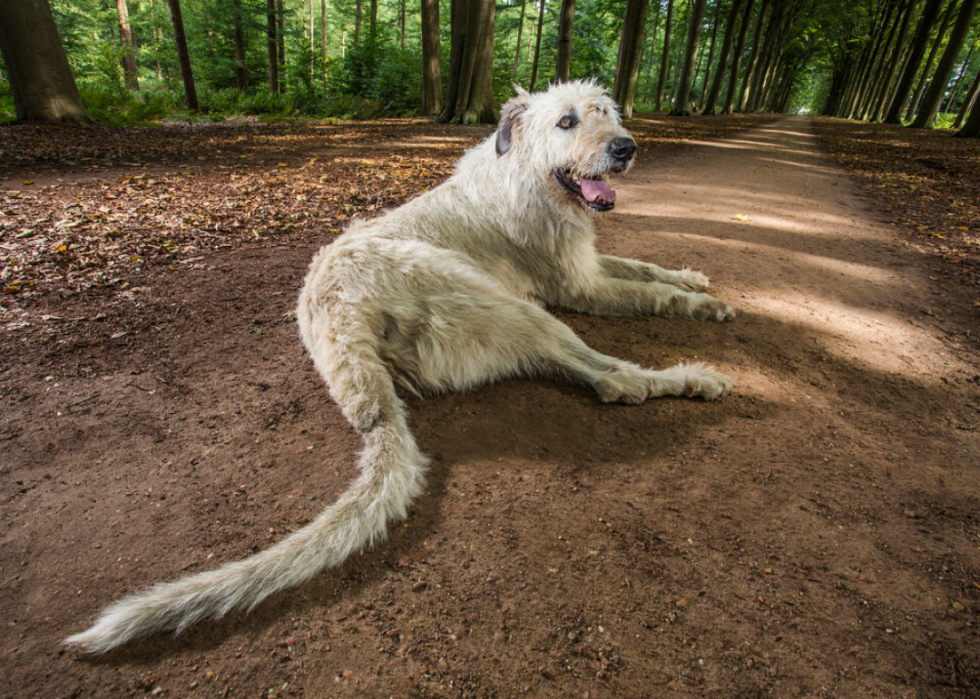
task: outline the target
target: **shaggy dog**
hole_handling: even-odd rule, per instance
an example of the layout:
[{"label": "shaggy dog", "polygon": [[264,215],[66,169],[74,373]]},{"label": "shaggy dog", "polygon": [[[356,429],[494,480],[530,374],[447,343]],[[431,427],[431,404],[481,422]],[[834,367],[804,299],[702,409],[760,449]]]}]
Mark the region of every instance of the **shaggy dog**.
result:
[{"label": "shaggy dog", "polygon": [[597,254],[594,245],[593,214],[613,209],[616,196],[605,176],[627,171],[635,160],[636,144],[622,126],[616,106],[605,91],[592,83],[573,81],[533,95],[523,91],[504,105],[496,134],[465,154],[449,181],[380,218],[356,223],[314,257],[296,311],[302,338],[338,406],[365,440],[358,479],[313,522],[267,550],[212,571],[156,586],[110,605],[91,628],[65,641],[96,653],[162,630],[181,630],[203,619],[220,617],[232,610],[253,608],[268,596],[342,563],[350,554],[383,538],[388,520],[401,520],[423,488],[426,462],[407,426],[405,405],[396,391],[396,384],[415,394],[468,389],[482,383],[520,375],[562,374],[592,386],[602,400],[636,404],[663,395],[716,398],[731,390],[733,380],[704,365],[680,365],[658,372],[595,352],[543,307],[557,306],[592,314],[619,315],[656,314],[719,321],[734,317],[731,306],[701,292],[709,281],[697,271],[667,271],[654,265]]}]

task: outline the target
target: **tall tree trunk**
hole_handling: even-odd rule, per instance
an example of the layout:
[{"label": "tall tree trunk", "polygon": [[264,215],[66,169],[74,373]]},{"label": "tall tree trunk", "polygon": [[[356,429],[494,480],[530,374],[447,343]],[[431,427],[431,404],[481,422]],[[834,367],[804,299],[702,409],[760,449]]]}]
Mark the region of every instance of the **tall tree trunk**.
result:
[{"label": "tall tree trunk", "polygon": [[493,101],[492,82],[494,26],[495,5],[494,0],[451,0],[451,39],[452,43],[449,78],[446,99],[437,121],[445,123],[494,123],[498,120]]},{"label": "tall tree trunk", "polygon": [[538,19],[534,53],[533,57],[532,70],[529,90],[534,91],[536,85],[537,75],[539,67],[540,54],[545,4],[545,0],[540,0],[539,9],[539,15]]},{"label": "tall tree trunk", "polygon": [[959,90],[959,86],[969,66],[975,47],[975,45],[971,45],[958,75],[950,89],[944,105],[940,109],[941,112],[949,112],[952,105],[958,95]]},{"label": "tall tree trunk", "polygon": [[61,40],[47,0],[16,1],[0,0],[0,50],[11,87],[17,120],[23,122],[86,124],[92,122],[82,102]]},{"label": "tall tree trunk", "polygon": [[980,99],[976,99],[964,126],[954,135],[957,137],[969,137],[976,138],[980,137]]},{"label": "tall tree trunk", "polygon": [[122,61],[126,88],[132,90],[139,90],[135,49],[135,45],[128,17],[128,10],[126,0],[116,0],[120,41],[123,51]]},{"label": "tall tree trunk", "polygon": [[913,0],[905,0],[896,39],[889,52],[883,61],[880,72],[880,76],[865,114],[865,118],[871,121],[879,121],[883,107],[882,103],[886,100],[887,93],[892,81],[893,75],[901,68],[903,51],[911,17],[915,8]]},{"label": "tall tree trunk", "polygon": [[176,50],[185,94],[185,99],[188,109],[192,111],[197,111],[199,107],[195,84],[188,51],[179,0],[167,0],[168,5],[174,30]]},{"label": "tall tree trunk", "polygon": [[628,0],[621,38],[618,62],[612,96],[619,103],[623,117],[628,119],[632,116],[644,36],[648,6],[648,0]]},{"label": "tall tree trunk", "polygon": [[327,21],[326,0],[321,0],[320,13],[321,41],[321,54],[320,58],[323,69],[323,76],[325,85],[327,80],[327,52],[328,48],[327,33]]},{"label": "tall tree trunk", "polygon": [[522,0],[521,5],[521,13],[518,27],[518,31],[514,61],[513,66],[513,75],[516,77],[518,71],[522,46],[522,38],[524,22],[527,4],[527,0]]},{"label": "tall tree trunk", "polygon": [[756,66],[759,60],[761,52],[761,46],[763,35],[762,33],[768,9],[770,5],[770,0],[762,0],[754,33],[752,49],[743,81],[742,87],[738,101],[737,111],[741,111],[750,96],[750,84],[755,73]]},{"label": "tall tree trunk", "polygon": [[781,5],[774,3],[771,7],[770,17],[751,73],[746,75],[746,81],[748,85],[748,91],[742,106],[746,112],[753,112],[757,110],[762,94],[765,76],[769,66],[780,24],[782,20]]},{"label": "tall tree trunk", "polygon": [[966,115],[976,108],[978,101],[978,94],[980,94],[980,69],[977,74],[961,106],[953,126],[954,129],[960,129],[963,125]]},{"label": "tall tree trunk", "polygon": [[929,54],[923,67],[919,79],[905,115],[905,121],[911,121],[917,112],[922,95],[929,81],[929,77],[932,71],[933,63],[939,50],[942,46],[948,29],[957,5],[958,0],[949,0],[942,19],[940,27],[932,44]]},{"label": "tall tree trunk", "polygon": [[[913,39],[911,51],[900,81],[884,119],[885,123],[901,124],[901,115],[929,40],[929,37],[941,7],[942,0],[927,0],[926,4],[921,15],[916,33]],[[929,67],[927,64],[924,70],[928,71]]]},{"label": "tall tree trunk", "polygon": [[401,0],[400,9],[400,40],[401,48],[405,50],[406,44],[406,0]]},{"label": "tall tree trunk", "polygon": [[911,125],[912,128],[932,128],[940,102],[945,91],[957,58],[969,31],[972,20],[978,4],[978,0],[963,0],[946,48],[937,66],[936,72],[923,98],[919,112]]},{"label": "tall tree trunk", "polygon": [[267,0],[267,40],[268,62],[268,85],[271,93],[276,94],[279,92],[279,76],[278,45],[276,27],[276,0]]},{"label": "tall tree trunk", "polygon": [[661,10],[661,0],[655,0],[655,11],[652,28],[648,67],[647,70],[647,89],[648,97],[651,90],[653,77],[653,73],[656,57],[656,50],[657,37],[659,26],[659,18]]},{"label": "tall tree trunk", "polygon": [[562,0],[559,28],[557,49],[555,82],[568,81],[570,72],[571,42],[575,0]]},{"label": "tall tree trunk", "polygon": [[734,106],[738,84],[741,60],[750,25],[754,0],[747,0],[744,12],[742,16],[738,37],[733,51],[732,62],[729,72],[729,80],[725,99],[721,109],[722,114],[731,114]]},{"label": "tall tree trunk", "polygon": [[244,91],[246,86],[245,50],[243,20],[241,12],[241,5],[240,0],[234,0],[233,4],[234,10],[234,15],[233,19],[234,25],[235,57],[236,65],[235,64],[236,87],[239,91]]},{"label": "tall tree trunk", "polygon": [[706,99],[703,104],[703,114],[713,115],[720,94],[721,86],[726,70],[735,36],[739,10],[743,0],[733,0],[732,4],[727,17],[723,42],[713,80]]},{"label": "tall tree trunk", "polygon": [[690,96],[693,71],[699,46],[700,38],[707,0],[693,0],[689,25],[688,38],[673,109],[670,114],[674,116],[690,116]]},{"label": "tall tree trunk", "polygon": [[440,40],[439,0],[421,0],[421,17],[423,68],[423,113],[427,115],[434,115],[440,112],[442,105],[441,48]]},{"label": "tall tree trunk", "polygon": [[709,79],[716,46],[716,42],[719,25],[721,4],[721,0],[715,0],[715,9],[710,43],[710,47],[707,59],[700,97],[698,101],[703,107],[709,86]]},{"label": "tall tree trunk", "polygon": [[363,13],[362,4],[362,0],[356,0],[355,7],[355,23],[354,42],[355,46],[359,45],[360,41],[362,18]]},{"label": "tall tree trunk", "polygon": [[283,95],[286,91],[286,81],[287,77],[286,68],[285,35],[285,14],[283,4],[283,0],[276,0],[278,32],[278,53],[279,69],[278,73],[279,77],[278,83],[279,87],[279,92]]},{"label": "tall tree trunk", "polygon": [[670,45],[672,14],[674,0],[668,0],[667,10],[665,24],[664,43],[662,52],[660,70],[654,101],[654,111],[659,111],[661,107],[668,68]]},{"label": "tall tree trunk", "polygon": [[376,43],[377,39],[378,6],[378,0],[370,0],[369,37],[372,45]]}]

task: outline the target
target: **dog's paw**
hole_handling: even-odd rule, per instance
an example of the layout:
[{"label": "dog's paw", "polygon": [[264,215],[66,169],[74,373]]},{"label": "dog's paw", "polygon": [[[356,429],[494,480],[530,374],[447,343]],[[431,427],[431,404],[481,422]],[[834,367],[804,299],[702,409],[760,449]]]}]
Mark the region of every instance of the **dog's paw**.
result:
[{"label": "dog's paw", "polygon": [[699,292],[705,290],[709,285],[709,278],[701,272],[695,271],[688,268],[684,268],[675,272],[677,280],[675,286],[688,291]]},{"label": "dog's paw", "polygon": [[714,321],[719,322],[733,319],[736,315],[735,309],[727,303],[718,299],[705,294],[699,294],[697,301],[691,311],[691,317],[697,320]]},{"label": "dog's paw", "polygon": [[715,400],[729,393],[735,385],[735,381],[730,377],[718,371],[713,367],[702,364],[681,365],[676,368],[683,373],[684,386],[683,395],[690,397],[700,397],[707,401]]},{"label": "dog's paw", "polygon": [[644,402],[651,397],[651,376],[653,372],[628,364],[624,364],[608,371],[592,385],[603,403],[617,402],[636,405]]}]

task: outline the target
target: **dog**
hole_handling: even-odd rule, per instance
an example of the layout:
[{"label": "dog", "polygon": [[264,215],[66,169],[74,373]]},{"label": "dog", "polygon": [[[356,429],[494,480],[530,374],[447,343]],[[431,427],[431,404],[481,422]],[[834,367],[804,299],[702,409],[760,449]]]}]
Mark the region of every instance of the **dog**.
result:
[{"label": "dog", "polygon": [[734,380],[700,363],[655,371],[594,351],[544,308],[552,305],[590,314],[678,316],[720,322],[734,317],[732,306],[704,293],[709,279],[692,270],[669,271],[654,265],[597,254],[594,243],[593,217],[614,207],[616,195],[605,178],[630,170],[638,147],[623,126],[616,105],[605,90],[592,82],[569,82],[532,95],[521,89],[503,107],[495,134],[464,154],[450,180],[379,218],[357,222],[314,256],[296,310],[302,339],[337,404],[365,441],[356,481],[315,520],[267,550],[217,569],[155,586],[110,605],[91,628],[64,641],[95,654],[163,630],[181,631],[199,621],[254,607],[270,595],[308,579],[383,538],[389,521],[402,520],[423,489],[427,463],[407,425],[406,408],[396,388],[415,394],[465,390],[484,383],[522,375],[560,374],[593,387],[601,400],[638,404],[657,396],[698,396],[710,401],[732,390]]}]

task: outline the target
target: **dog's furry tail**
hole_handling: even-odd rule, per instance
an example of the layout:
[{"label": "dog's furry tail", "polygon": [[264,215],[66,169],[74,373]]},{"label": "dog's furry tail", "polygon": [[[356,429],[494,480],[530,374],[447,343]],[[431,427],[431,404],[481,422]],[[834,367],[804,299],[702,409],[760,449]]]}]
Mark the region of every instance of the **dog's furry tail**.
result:
[{"label": "dog's furry tail", "polygon": [[322,570],[340,565],[352,553],[384,537],[388,520],[405,519],[410,504],[423,488],[427,459],[419,450],[408,428],[403,405],[395,393],[389,377],[384,403],[377,414],[378,420],[362,432],[366,446],[360,457],[360,475],[347,491],[312,522],[267,550],[212,571],[198,574],[173,582],[159,584],[126,598],[106,608],[90,629],[65,639],[64,643],[95,653],[103,653],[113,648],[158,632],[173,630],[179,633],[195,623],[208,618],[220,618],[232,610],[249,610],[274,593],[309,579]]}]

